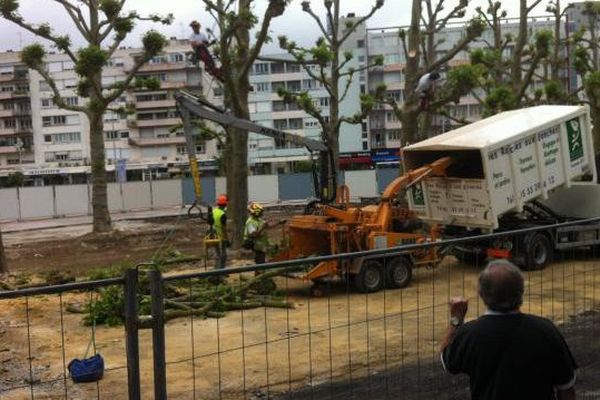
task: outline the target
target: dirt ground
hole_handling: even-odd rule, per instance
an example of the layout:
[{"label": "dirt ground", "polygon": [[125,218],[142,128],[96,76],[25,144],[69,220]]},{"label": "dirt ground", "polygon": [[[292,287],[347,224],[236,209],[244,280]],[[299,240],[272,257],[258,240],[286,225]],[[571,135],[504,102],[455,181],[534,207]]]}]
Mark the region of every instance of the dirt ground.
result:
[{"label": "dirt ground", "polygon": [[[485,310],[476,295],[477,268],[448,257],[438,269],[418,269],[409,288],[364,295],[353,292],[343,284],[331,286],[329,296],[318,298],[310,297],[308,283],[288,278],[277,278],[278,287],[296,307],[292,309],[259,309],[230,312],[222,319],[179,318],[166,324],[169,399],[261,399],[285,397],[294,392],[290,398],[347,398],[353,394],[358,397],[383,398],[391,384],[399,390],[420,386],[418,397],[407,392],[401,398],[438,398],[440,393],[458,393],[453,398],[464,398],[464,380],[452,380],[438,373],[437,348],[448,321],[447,302],[450,296],[463,295],[471,300],[468,318],[474,318]],[[67,303],[88,301],[90,295],[77,293],[4,301],[0,307],[0,399],[18,399],[30,397],[29,358],[31,354],[35,398],[46,399],[126,398],[125,344],[123,327],[97,327],[95,345],[106,361],[107,373],[98,384],[75,385],[62,377],[69,359],[83,356],[91,336],[91,328],[83,326],[80,315],[63,312]],[[600,261],[589,259],[584,253],[562,257],[544,271],[528,272],[524,311],[547,317],[564,326],[564,331],[583,371],[583,383],[590,392],[599,390],[598,341],[589,339],[600,334],[600,316],[589,311],[600,307]],[[20,247],[12,234],[7,234],[10,263],[29,273],[53,269],[70,269],[81,274],[90,268],[128,260],[147,259],[171,229],[173,220],[154,222],[136,222],[133,231],[124,226],[118,240],[92,244],[75,234],[41,239]],[[152,344],[151,331],[140,331],[143,399],[152,398]],[[170,245],[185,253],[197,254],[199,230],[193,223],[186,222],[173,235]],[[200,263],[180,267],[186,270],[198,270]],[[453,391],[449,392],[444,385],[451,385]],[[427,390],[437,394],[426,397]],[[29,330],[26,323],[28,316],[31,322]],[[238,266],[246,260],[235,260]]]}]

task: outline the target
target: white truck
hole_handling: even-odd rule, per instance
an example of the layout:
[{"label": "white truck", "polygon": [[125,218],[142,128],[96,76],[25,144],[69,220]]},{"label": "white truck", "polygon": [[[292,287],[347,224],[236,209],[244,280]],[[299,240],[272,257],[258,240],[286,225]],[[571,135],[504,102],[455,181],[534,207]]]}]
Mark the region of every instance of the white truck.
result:
[{"label": "white truck", "polygon": [[[408,194],[409,207],[422,221],[443,225],[445,237],[457,237],[546,225],[593,216],[594,207],[588,207],[588,215],[571,213],[583,199],[568,193],[598,193],[589,111],[585,106],[562,106],[546,105],[504,112],[404,148],[402,152],[402,160],[405,170],[415,169],[442,157],[451,157],[453,161],[445,177],[429,177],[411,188]],[[600,224],[578,224],[571,226],[535,232],[488,241],[469,242],[455,248],[463,259],[481,261],[488,256],[510,258],[524,269],[541,269],[551,260],[554,251],[583,246],[600,245]]]}]

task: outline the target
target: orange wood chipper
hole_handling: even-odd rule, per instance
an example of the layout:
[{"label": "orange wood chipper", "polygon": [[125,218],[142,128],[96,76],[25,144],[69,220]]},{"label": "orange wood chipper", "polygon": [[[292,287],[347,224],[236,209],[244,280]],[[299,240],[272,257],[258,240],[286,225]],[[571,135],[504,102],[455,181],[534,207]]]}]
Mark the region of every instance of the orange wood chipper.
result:
[{"label": "orange wood chipper", "polygon": [[[280,261],[319,255],[330,255],[367,250],[391,248],[403,245],[436,241],[439,237],[439,229],[434,224],[427,233],[412,213],[401,205],[398,195],[427,176],[445,176],[446,169],[453,163],[449,157],[444,157],[432,163],[408,172],[392,181],[384,191],[378,204],[352,208],[349,204],[349,192],[347,187],[342,186],[338,191],[337,202],[333,205],[317,205],[313,214],[295,216],[288,221],[284,240],[285,246],[270,260]],[[320,262],[298,277],[315,282],[313,288],[315,295],[323,288],[318,284],[329,279],[348,279],[359,292],[375,292],[383,287],[398,288],[407,286],[412,278],[412,268],[419,266],[436,266],[442,258],[437,247],[408,250],[400,254],[367,256]]]}]

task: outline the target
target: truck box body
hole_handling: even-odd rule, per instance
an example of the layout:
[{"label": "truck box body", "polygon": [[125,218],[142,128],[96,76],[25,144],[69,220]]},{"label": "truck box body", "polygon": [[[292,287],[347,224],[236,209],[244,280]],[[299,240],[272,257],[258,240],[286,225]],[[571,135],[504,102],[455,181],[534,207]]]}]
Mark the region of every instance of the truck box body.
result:
[{"label": "truck box body", "polygon": [[534,199],[546,200],[554,189],[571,187],[574,182],[596,184],[596,171],[591,132],[591,123],[588,108],[583,106],[554,106],[549,105],[528,108],[501,113],[404,148],[401,156],[405,170],[414,169],[446,156],[452,157],[454,163],[447,169],[447,177],[428,177],[410,189],[408,195],[409,207],[423,220],[428,222],[482,229],[491,231],[499,227],[498,218],[505,213],[522,211],[525,203]]}]

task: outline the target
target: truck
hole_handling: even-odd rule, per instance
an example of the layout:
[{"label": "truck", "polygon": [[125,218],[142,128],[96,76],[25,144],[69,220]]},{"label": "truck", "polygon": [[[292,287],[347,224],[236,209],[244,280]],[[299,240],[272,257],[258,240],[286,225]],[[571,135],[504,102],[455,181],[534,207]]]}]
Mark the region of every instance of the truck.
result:
[{"label": "truck", "polygon": [[582,198],[575,193],[590,193],[598,188],[589,111],[585,106],[545,105],[504,112],[414,144],[402,149],[403,168],[412,170],[442,157],[449,157],[454,161],[443,177],[426,177],[407,192],[409,208],[421,220],[427,223],[441,225],[444,238],[472,236],[488,233],[551,225],[574,220],[574,225],[503,237],[491,240],[471,241],[454,247],[454,252],[465,261],[482,262],[488,257],[508,258],[524,269],[543,269],[552,259],[554,252],[585,246],[600,245],[600,223],[575,223],[592,215],[574,214]]}]

